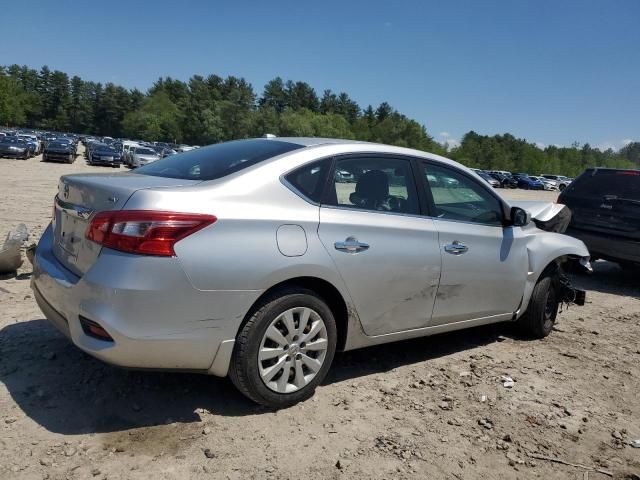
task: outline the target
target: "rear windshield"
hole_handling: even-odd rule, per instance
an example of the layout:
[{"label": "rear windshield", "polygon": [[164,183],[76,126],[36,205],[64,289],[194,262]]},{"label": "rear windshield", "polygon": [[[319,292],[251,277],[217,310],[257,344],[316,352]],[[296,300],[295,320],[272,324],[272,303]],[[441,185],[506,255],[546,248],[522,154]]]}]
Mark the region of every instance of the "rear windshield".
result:
[{"label": "rear windshield", "polygon": [[276,156],[301,148],[301,145],[281,141],[257,139],[250,139],[221,143],[170,156],[134,170],[134,173],[169,178],[201,180],[211,180],[220,178]]},{"label": "rear windshield", "polygon": [[586,172],[573,182],[567,189],[568,194],[601,198],[607,195],[636,200],[640,200],[640,170],[592,170]]}]

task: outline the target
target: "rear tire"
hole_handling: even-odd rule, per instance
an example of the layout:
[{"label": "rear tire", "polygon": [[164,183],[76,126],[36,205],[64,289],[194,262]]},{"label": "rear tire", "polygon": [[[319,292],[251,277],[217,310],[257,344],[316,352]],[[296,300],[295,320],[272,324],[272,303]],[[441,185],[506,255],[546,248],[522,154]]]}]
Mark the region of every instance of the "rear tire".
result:
[{"label": "rear tire", "polygon": [[531,338],[541,339],[549,335],[554,326],[557,315],[559,304],[557,284],[557,275],[552,273],[545,273],[539,280],[534,289],[527,309],[523,316],[518,320],[518,324],[523,334]]},{"label": "rear tire", "polygon": [[229,377],[238,390],[255,402],[274,409],[286,408],[311,397],[317,386],[325,379],[336,351],[337,333],[334,316],[324,300],[312,291],[301,288],[287,288],[275,292],[264,299],[249,313],[250,317],[241,328],[237,336],[229,370]]}]

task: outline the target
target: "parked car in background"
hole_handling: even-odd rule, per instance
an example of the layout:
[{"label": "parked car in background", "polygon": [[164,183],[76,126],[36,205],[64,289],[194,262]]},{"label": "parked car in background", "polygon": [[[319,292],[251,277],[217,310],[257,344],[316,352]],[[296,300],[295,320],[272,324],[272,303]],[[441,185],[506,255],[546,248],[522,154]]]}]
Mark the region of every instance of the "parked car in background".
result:
[{"label": "parked car in background", "polygon": [[140,146],[137,142],[129,141],[128,140],[123,142],[123,159],[122,157],[123,163],[127,166],[131,166],[131,162],[132,154],[135,149]]},{"label": "parked car in background", "polygon": [[[229,378],[250,399],[273,408],[286,407],[310,397],[327,374],[336,352],[497,322],[514,320],[528,336],[541,338],[552,332],[560,301],[584,302],[583,293],[571,288],[561,270],[567,262],[588,266],[588,252],[582,241],[542,229],[525,209],[507,203],[485,182],[462,165],[439,156],[405,148],[317,138],[245,139],[217,144],[159,160],[125,174],[66,175],[60,179],[52,222],[41,238],[35,254],[32,281],[33,294],[47,318],[85,352],[110,363],[127,367],[197,371]],[[566,207],[539,201],[530,211],[562,212]],[[335,171],[354,175],[342,183]],[[432,184],[429,177],[443,179]]]},{"label": "parked car in background", "polygon": [[60,161],[72,164],[76,158],[76,151],[75,146],[71,143],[63,141],[50,141],[44,146],[42,161]]},{"label": "parked car in background", "polygon": [[531,179],[527,174],[521,173],[515,173],[511,175],[517,182],[518,188],[536,190],[544,190],[544,185],[541,181]]},{"label": "parked car in background", "polygon": [[497,180],[484,171],[481,171],[476,173],[494,188],[499,188],[501,187],[501,183]]},{"label": "parked car in background", "polygon": [[14,136],[7,136],[0,139],[0,158],[2,157],[17,158],[27,160],[31,155],[31,146],[26,142]]},{"label": "parked car in background", "polygon": [[69,146],[73,151],[75,155],[77,152],[77,143],[71,138],[63,136],[59,137],[57,137],[53,142],[65,144],[69,145]]},{"label": "parked car in background", "polygon": [[614,261],[625,267],[640,267],[640,170],[594,168],[590,168],[578,177],[561,192],[557,202],[568,206],[572,212],[572,219],[567,234],[582,240],[587,246],[593,257]]},{"label": "parked car in background", "polygon": [[335,180],[338,182],[342,183],[353,182],[355,178],[354,174],[350,172],[346,171],[336,170],[335,173]]},{"label": "parked car in background", "polygon": [[506,174],[496,171],[492,171],[488,173],[495,179],[500,182],[502,188],[514,188],[512,189],[518,188],[518,182],[510,174]]},{"label": "parked car in background", "polygon": [[102,165],[111,166],[115,168],[119,168],[121,164],[121,155],[115,148],[110,145],[102,143],[94,143],[91,148],[91,151],[87,162],[91,165]]},{"label": "parked car in background", "polygon": [[156,161],[160,159],[160,155],[155,151],[151,148],[147,147],[136,147],[131,154],[131,158],[130,165],[133,168],[137,168]]},{"label": "parked car in background", "polygon": [[572,179],[569,178],[564,176],[559,175],[541,174],[538,176],[541,177],[556,181],[558,189],[558,190],[562,191],[571,183]]},{"label": "parked car in background", "polygon": [[30,145],[32,155],[39,155],[42,150],[42,142],[38,139],[36,135],[30,134],[19,134],[18,138],[26,142]]},{"label": "parked car in background", "polygon": [[558,185],[556,181],[554,180],[548,179],[544,177],[530,176],[528,177],[534,181],[537,181],[543,184],[544,188],[544,190],[553,191],[558,191]]}]

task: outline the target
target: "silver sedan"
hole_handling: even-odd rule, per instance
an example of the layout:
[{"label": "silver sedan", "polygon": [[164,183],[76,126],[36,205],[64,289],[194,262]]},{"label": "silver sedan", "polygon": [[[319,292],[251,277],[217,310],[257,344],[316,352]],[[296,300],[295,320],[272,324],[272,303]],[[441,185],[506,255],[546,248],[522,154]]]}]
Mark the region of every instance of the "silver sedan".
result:
[{"label": "silver sedan", "polygon": [[561,301],[583,302],[584,293],[571,288],[562,266],[574,261],[588,267],[588,252],[582,241],[560,234],[570,217],[561,205],[532,203],[525,209],[507,204],[484,180],[465,167],[443,157],[409,149],[353,141],[306,138],[270,138],[227,142],[167,157],[127,173],[67,175],[60,179],[52,221],[39,242],[34,261],[33,293],[45,316],[79,348],[106,362],[127,367],[196,371],[230,378],[243,393],[255,401],[279,409],[310,397],[326,375],[336,352],[502,321],[516,321],[527,335],[540,338],[550,334]]}]

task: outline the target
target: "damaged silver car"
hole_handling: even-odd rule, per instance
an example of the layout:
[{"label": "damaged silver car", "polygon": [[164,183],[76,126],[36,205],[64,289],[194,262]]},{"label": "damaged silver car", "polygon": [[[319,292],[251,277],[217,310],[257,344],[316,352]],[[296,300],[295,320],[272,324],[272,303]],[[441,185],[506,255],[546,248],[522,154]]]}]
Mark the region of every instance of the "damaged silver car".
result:
[{"label": "damaged silver car", "polygon": [[41,239],[35,255],[32,288],[44,315],[82,350],[106,362],[127,367],[197,371],[230,378],[246,396],[269,407],[285,407],[310,397],[325,377],[337,350],[342,351],[503,321],[517,322],[526,334],[540,339],[551,332],[561,302],[584,303],[584,293],[571,287],[562,269],[570,262],[589,268],[589,254],[583,242],[561,234],[570,218],[567,208],[550,204],[510,205],[474,172],[449,159],[415,150],[362,142],[308,138],[262,138],[223,143],[171,156],[127,173],[67,175],[60,179],[53,220]]}]

